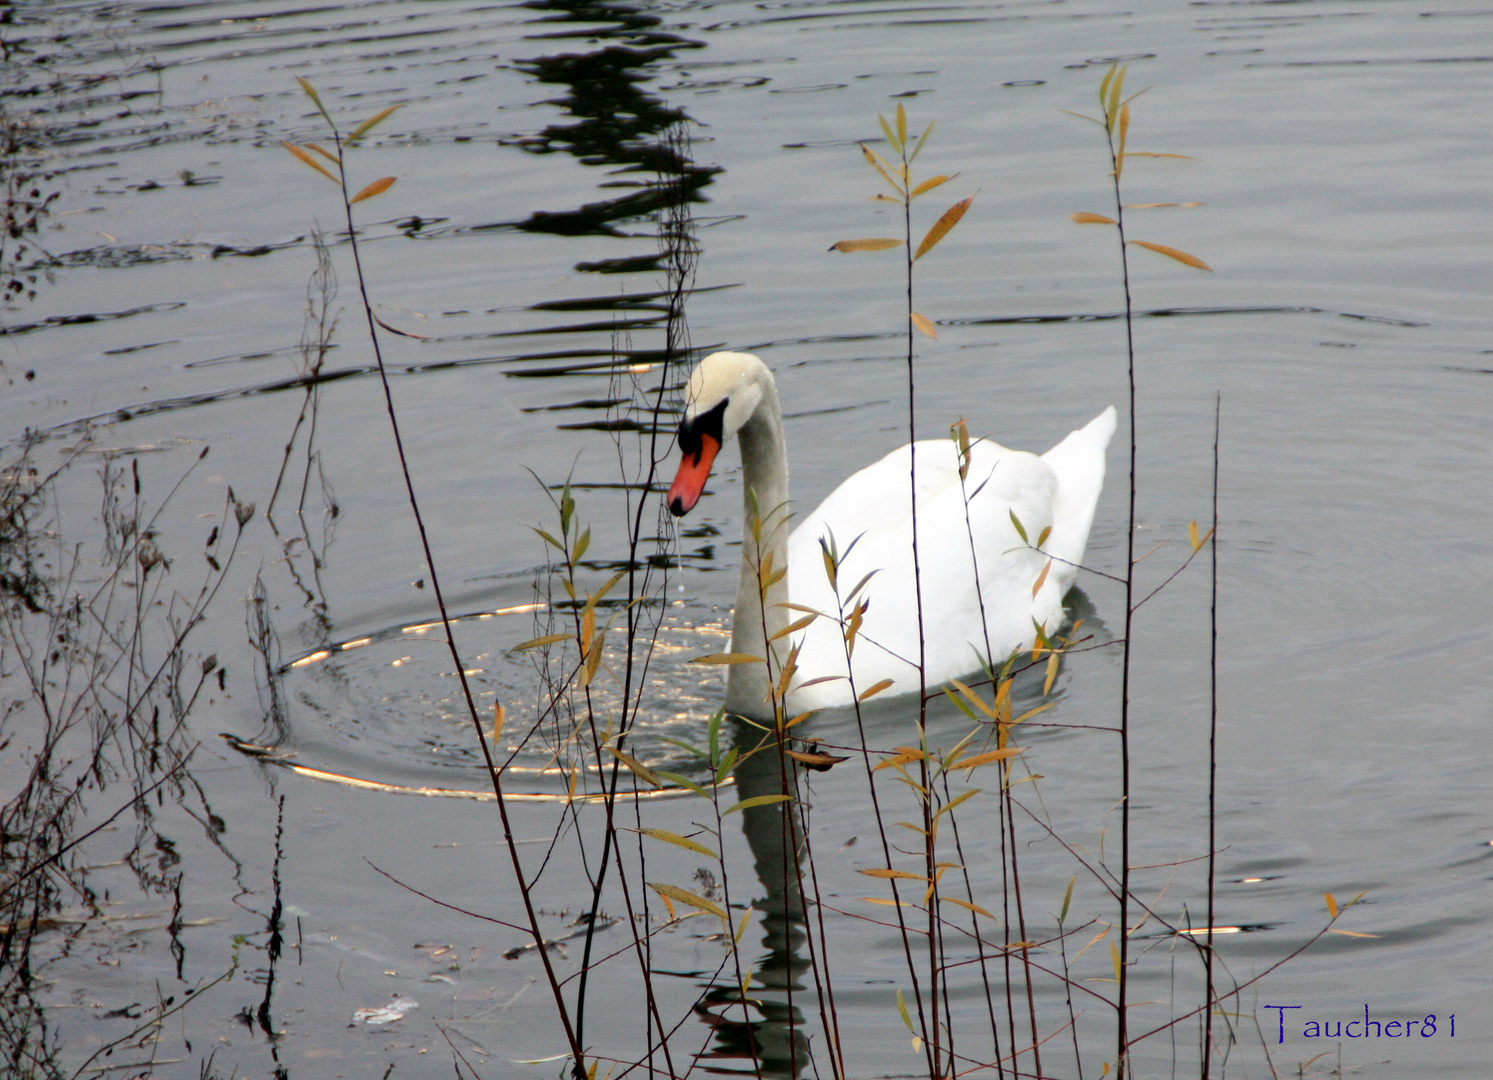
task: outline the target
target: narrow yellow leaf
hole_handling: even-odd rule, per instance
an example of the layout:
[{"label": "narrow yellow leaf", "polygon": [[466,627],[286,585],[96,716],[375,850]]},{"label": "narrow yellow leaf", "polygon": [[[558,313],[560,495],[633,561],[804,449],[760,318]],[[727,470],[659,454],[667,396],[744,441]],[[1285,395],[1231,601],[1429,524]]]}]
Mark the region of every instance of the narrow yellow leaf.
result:
[{"label": "narrow yellow leaf", "polygon": [[905,144],[907,136],[907,121],[905,109],[900,102],[897,107],[897,134],[899,143]]},{"label": "narrow yellow leaf", "polygon": [[315,151],[334,163],[340,163],[340,159],[336,152],[327,149],[319,144],[306,144],[307,148]]},{"label": "narrow yellow leaf", "polygon": [[[747,928],[754,909],[749,907],[743,914],[740,921],[739,927],[734,937],[733,944],[739,945],[742,938]],[[750,969],[743,977],[742,987],[744,994],[751,978]]]},{"label": "narrow yellow leaf", "polygon": [[1048,702],[1025,712],[1010,722],[1013,726],[1022,722],[1055,706],[1053,702]]},{"label": "narrow yellow leaf", "polygon": [[282,142],[283,146],[296,158],[334,182],[339,182],[337,178],[326,168],[303,149],[288,142]]},{"label": "narrow yellow leaf", "polygon": [[969,702],[991,719],[995,719],[995,713],[991,706],[986,704],[981,697],[965,684],[956,679],[950,679],[950,681]]},{"label": "narrow yellow leaf", "polygon": [[919,258],[934,247],[959,221],[973,202],[974,196],[970,196],[949,208],[933,225],[923,239],[913,258]]},{"label": "narrow yellow leaf", "polygon": [[909,907],[914,906],[906,902],[901,902],[894,900],[868,897],[859,898],[863,902],[886,906]]},{"label": "narrow yellow leaf", "polygon": [[857,702],[864,701],[884,691],[889,688],[894,684],[894,680],[888,678],[879,681],[859,694],[857,698]]},{"label": "narrow yellow leaf", "polygon": [[581,654],[583,658],[588,656],[595,637],[595,614],[594,607],[588,604],[584,611],[580,633],[580,644]]},{"label": "narrow yellow leaf", "polygon": [[1116,166],[1116,176],[1118,177],[1123,167],[1128,130],[1130,122],[1130,109],[1128,102],[1121,106],[1119,125],[1119,139]]},{"label": "narrow yellow leaf", "polygon": [[925,876],[909,872],[883,868],[871,868],[858,871],[863,875],[880,879],[903,879],[914,880],[927,883],[929,879]]},{"label": "narrow yellow leaf", "polygon": [[491,734],[491,738],[494,743],[499,742],[504,727],[506,716],[506,711],[504,707],[501,703],[495,702],[494,707],[494,725]]},{"label": "narrow yellow leaf", "polygon": [[915,198],[953,179],[960,174],[956,173],[951,175],[939,175],[931,178],[923,182],[913,189],[910,194],[910,198]]},{"label": "narrow yellow leaf", "polygon": [[897,747],[893,755],[880,762],[875,768],[878,769],[903,765],[915,761],[923,760],[925,755],[921,750],[907,747]]},{"label": "narrow yellow leaf", "polygon": [[937,328],[934,323],[921,313],[915,312],[910,312],[910,319],[914,326],[921,332],[932,339],[936,340],[938,336]]},{"label": "narrow yellow leaf", "polygon": [[642,828],[635,831],[661,841],[668,843],[714,858],[719,858],[718,854],[709,848],[685,837],[665,830],[653,828]]},{"label": "narrow yellow leaf", "polygon": [[763,659],[754,655],[733,652],[725,653],[709,654],[690,659],[688,663],[711,665],[729,665],[747,663],[765,663]]},{"label": "narrow yellow leaf", "polygon": [[769,640],[775,641],[782,637],[795,632],[804,628],[814,621],[819,616],[816,613],[805,616],[791,623],[773,635]]},{"label": "narrow yellow leaf", "polygon": [[1116,982],[1120,980],[1122,968],[1122,963],[1120,953],[1115,942],[1110,942],[1112,958],[1112,963],[1115,974]]},{"label": "narrow yellow leaf", "polygon": [[1059,669],[1059,654],[1053,653],[1048,659],[1043,689],[1043,696],[1047,697],[1050,693]]},{"label": "narrow yellow leaf", "polygon": [[1335,920],[1339,914],[1339,909],[1336,901],[1330,891],[1324,894],[1327,909],[1331,918]]},{"label": "narrow yellow leaf", "polygon": [[1034,583],[1032,590],[1032,595],[1034,599],[1045,583],[1053,562],[1049,560]]},{"label": "narrow yellow leaf", "polygon": [[[963,803],[981,792],[982,789],[975,789],[968,790],[951,800],[936,813],[935,818],[941,817],[944,814],[950,812]],[[946,767],[951,769],[955,766],[951,764]]]},{"label": "narrow yellow leaf", "polygon": [[816,771],[826,771],[836,764],[846,761],[848,757],[821,753],[789,750],[783,752],[789,757]]},{"label": "narrow yellow leaf", "polygon": [[1070,221],[1079,224],[1116,224],[1115,219],[1100,214],[1089,212],[1075,212],[1070,215]]},{"label": "narrow yellow leaf", "polygon": [[952,904],[988,918],[994,920],[996,917],[984,908],[972,903],[952,897],[945,897],[940,901],[943,903]]},{"label": "narrow yellow leaf", "polygon": [[830,251],[851,252],[884,250],[901,246],[902,240],[893,238],[866,238],[868,239],[846,240],[837,242],[831,246]]},{"label": "narrow yellow leaf", "polygon": [[889,145],[899,154],[902,152],[902,144],[885,118],[878,113],[877,118],[883,132]]},{"label": "narrow yellow leaf", "polygon": [[350,203],[354,204],[375,196],[387,190],[396,182],[396,177],[386,176],[369,184],[350,199]]},{"label": "narrow yellow leaf", "polygon": [[1128,243],[1143,247],[1181,262],[1186,265],[1203,270],[1212,271],[1211,266],[1194,256],[1175,248],[1150,242],[1138,240],[1130,240]]},{"label": "narrow yellow leaf", "polygon": [[357,126],[348,137],[347,141],[352,143],[366,134],[374,127],[403,106],[397,104],[385,108]]},{"label": "narrow yellow leaf", "polygon": [[973,769],[988,763],[1007,759],[1023,752],[1023,748],[1015,747],[1008,747],[1000,749],[989,751],[967,758],[961,759],[955,767],[959,769]]},{"label": "narrow yellow leaf", "polygon": [[1365,938],[1378,938],[1380,935],[1369,933],[1352,931],[1335,928],[1328,928],[1330,932],[1347,936]]},{"label": "narrow yellow leaf", "polygon": [[1188,527],[1188,537],[1193,551],[1196,552],[1201,548],[1201,539],[1197,521],[1193,520]]},{"label": "narrow yellow leaf", "polygon": [[520,652],[553,644],[571,639],[572,635],[568,633],[552,633],[525,641],[513,647],[509,652]]},{"label": "narrow yellow leaf", "polygon": [[712,901],[677,886],[658,882],[648,882],[647,884],[667,900],[671,899],[717,916],[729,923],[729,919],[724,911]]},{"label": "narrow yellow leaf", "polygon": [[867,161],[900,196],[904,190],[893,179],[889,171],[889,167],[882,158],[862,143],[861,148]]}]

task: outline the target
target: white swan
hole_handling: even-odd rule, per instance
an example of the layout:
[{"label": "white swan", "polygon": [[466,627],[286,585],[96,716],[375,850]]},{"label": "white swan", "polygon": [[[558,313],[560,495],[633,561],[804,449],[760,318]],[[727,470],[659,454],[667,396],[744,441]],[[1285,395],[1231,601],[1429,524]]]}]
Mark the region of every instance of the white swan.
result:
[{"label": "white swan", "polygon": [[[762,518],[760,550],[750,525],[746,528],[731,650],[765,658],[768,640],[800,616],[785,601],[827,613],[793,637],[801,646],[788,704],[791,713],[847,705],[857,693],[884,679],[894,680],[888,694],[918,691],[918,621],[913,574],[909,444],[849,477],[786,537],[788,510],[787,458],[775,380],[763,361],[748,353],[718,352],[706,357],[691,374],[678,440],[683,457],[668,495],[669,510],[678,517],[694,508],[720,448],[735,434],[740,442],[748,522],[753,495]],[[960,485],[958,450],[950,438],[916,442],[917,524],[927,687],[975,671],[988,649],[998,662],[1035,642],[1036,625],[1054,633],[1065,619],[1062,603],[1082,561],[1105,470],[1105,451],[1117,423],[1113,406],[1041,457],[981,440],[973,445],[967,479]],[[870,599],[853,653],[853,683],[847,676],[843,628],[821,552],[821,538],[832,535],[843,559],[837,576],[842,597],[872,570],[875,575],[856,599]],[[743,662],[730,666],[725,704],[729,712],[770,718],[766,666]],[[765,557],[789,573],[767,590],[765,613],[754,567]],[[1030,543],[1022,540],[1011,518],[1019,519]],[[787,651],[782,637],[774,642],[780,657]]]}]

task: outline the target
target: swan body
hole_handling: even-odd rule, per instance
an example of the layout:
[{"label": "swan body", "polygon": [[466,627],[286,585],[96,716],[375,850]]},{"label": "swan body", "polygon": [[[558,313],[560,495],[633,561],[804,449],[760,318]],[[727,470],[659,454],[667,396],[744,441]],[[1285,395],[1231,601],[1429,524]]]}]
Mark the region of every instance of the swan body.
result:
[{"label": "swan body", "polygon": [[[922,602],[924,685],[931,687],[978,669],[983,656],[997,663],[1034,643],[1038,625],[1051,634],[1064,622],[1063,597],[1076,579],[1103,481],[1106,449],[1117,422],[1113,406],[1041,456],[981,440],[971,446],[968,474],[961,485],[959,451],[952,440],[927,440],[903,446],[849,477],[788,535],[788,471],[776,386],[766,365],[748,353],[714,353],[703,360],[691,375],[679,440],[683,456],[668,502],[675,516],[688,512],[700,495],[714,457],[734,433],[740,441],[749,524],[753,497],[762,522],[759,538],[747,524],[731,650],[766,658],[766,642],[803,614],[785,603],[823,613],[790,639],[800,647],[788,702],[789,714],[850,704],[858,693],[885,679],[893,680],[887,694],[918,691],[919,621],[914,573],[911,480],[916,459],[916,531]],[[745,662],[730,666],[725,707],[738,715],[771,717],[766,666]],[[868,601],[847,666],[843,619],[862,601]],[[768,588],[764,607],[755,568],[765,560],[789,573]],[[829,580],[822,552],[827,544],[839,552],[838,597]],[[841,603],[867,573],[873,575],[843,612]],[[786,639],[777,637],[772,678],[779,672]]]}]

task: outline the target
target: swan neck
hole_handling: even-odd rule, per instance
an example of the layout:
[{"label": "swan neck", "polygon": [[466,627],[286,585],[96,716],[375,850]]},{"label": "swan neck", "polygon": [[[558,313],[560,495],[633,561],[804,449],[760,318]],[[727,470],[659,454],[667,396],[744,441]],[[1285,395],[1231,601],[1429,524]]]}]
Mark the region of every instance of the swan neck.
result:
[{"label": "swan neck", "polygon": [[[760,663],[735,664],[730,667],[725,704],[730,713],[771,721],[774,712],[768,694],[771,679],[776,681],[788,639],[769,640],[788,624],[788,579],[786,573],[764,591],[759,584],[758,567],[771,566],[771,577],[788,568],[789,490],[787,457],[779,400],[769,374],[761,401],[738,435],[742,459],[744,494],[744,526],[741,571],[733,627],[733,651],[770,659],[770,667]],[[753,525],[754,513],[761,513],[760,546]],[[779,651],[770,657],[769,647]]]}]

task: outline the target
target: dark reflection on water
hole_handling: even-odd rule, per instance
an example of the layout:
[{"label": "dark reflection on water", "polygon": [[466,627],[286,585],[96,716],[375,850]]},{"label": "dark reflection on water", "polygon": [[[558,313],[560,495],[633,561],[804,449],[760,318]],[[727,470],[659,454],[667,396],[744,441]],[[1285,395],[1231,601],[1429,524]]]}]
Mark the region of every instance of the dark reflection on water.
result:
[{"label": "dark reflection on water", "polygon": [[[589,52],[552,54],[517,61],[517,66],[539,82],[568,88],[566,93],[549,101],[577,119],[572,123],[550,125],[520,144],[528,153],[570,153],[585,165],[613,167],[616,172],[678,177],[692,200],[703,201],[699,193],[719,169],[699,166],[683,158],[663,135],[673,126],[687,119],[683,112],[642,89],[654,77],[648,70],[683,49],[702,48],[704,44],[661,30],[662,19],[633,5],[582,0],[536,0],[524,6],[551,15],[551,22],[585,24],[540,35],[547,40],[577,38],[603,42],[605,47]],[[567,211],[538,210],[513,226],[524,231],[564,235],[621,235],[618,223],[643,219],[658,212],[673,195],[642,179],[630,193]],[[656,256],[636,265],[641,272],[658,269]]]}]

